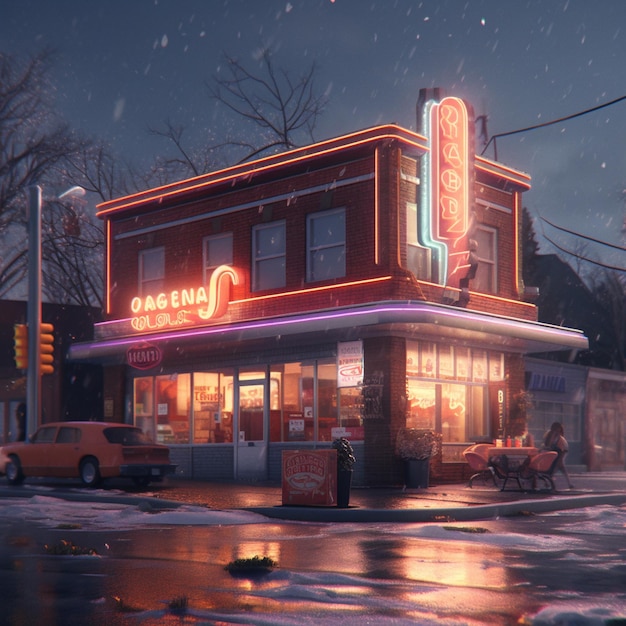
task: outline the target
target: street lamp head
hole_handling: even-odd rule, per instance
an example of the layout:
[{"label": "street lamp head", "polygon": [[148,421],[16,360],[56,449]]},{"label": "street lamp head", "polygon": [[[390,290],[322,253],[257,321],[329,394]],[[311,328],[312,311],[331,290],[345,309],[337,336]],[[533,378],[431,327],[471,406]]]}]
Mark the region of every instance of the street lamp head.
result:
[{"label": "street lamp head", "polygon": [[80,186],[74,186],[59,195],[58,198],[60,200],[71,197],[82,197],[86,194],[86,190]]}]

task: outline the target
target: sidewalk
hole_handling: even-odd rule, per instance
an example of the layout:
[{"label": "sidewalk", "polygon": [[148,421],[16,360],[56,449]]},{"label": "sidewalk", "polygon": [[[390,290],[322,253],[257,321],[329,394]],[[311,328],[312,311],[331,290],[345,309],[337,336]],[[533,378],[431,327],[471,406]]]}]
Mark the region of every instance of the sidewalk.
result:
[{"label": "sidewalk", "polygon": [[563,478],[557,476],[557,493],[528,493],[516,491],[501,491],[491,485],[484,485],[479,482],[471,489],[465,484],[438,485],[424,489],[404,490],[400,488],[352,488],[349,508],[296,506],[282,506],[282,487],[276,484],[216,482],[170,478],[165,483],[152,485],[146,491],[138,491],[128,487],[128,483],[114,482],[106,489],[91,490],[83,488],[76,482],[45,483],[29,482],[19,488],[0,484],[0,498],[19,497],[27,498],[42,495],[76,501],[98,501],[149,506],[155,510],[176,508],[184,504],[200,505],[217,510],[233,509],[250,511],[267,517],[288,521],[369,523],[376,522],[419,522],[476,520],[604,505],[626,505],[626,472],[570,474],[576,489],[559,491]]},{"label": "sidewalk", "polygon": [[[526,493],[512,490],[503,492],[490,485],[475,484],[471,490],[466,484],[439,485],[425,489],[404,490],[397,488],[352,488],[349,508],[292,506],[282,506],[282,492],[280,486],[244,485],[229,485],[225,493],[219,485],[211,483],[213,505],[221,502],[228,508],[240,508],[277,519],[297,521],[340,522],[418,522],[475,520],[603,505],[621,505],[626,503],[626,472],[608,473],[583,473],[570,475],[576,489],[550,493]],[[234,504],[234,497],[240,506],[227,506]],[[560,483],[557,477],[557,490]]]}]

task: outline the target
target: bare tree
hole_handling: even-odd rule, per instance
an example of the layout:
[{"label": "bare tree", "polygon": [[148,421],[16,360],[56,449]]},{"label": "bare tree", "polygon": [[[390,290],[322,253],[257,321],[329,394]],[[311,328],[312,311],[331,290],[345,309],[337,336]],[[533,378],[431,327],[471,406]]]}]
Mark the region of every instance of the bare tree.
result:
[{"label": "bare tree", "polygon": [[47,182],[47,175],[56,164],[74,150],[76,143],[68,129],[52,112],[51,101],[51,90],[46,78],[52,59],[52,51],[46,50],[23,62],[0,52],[0,297],[6,297],[24,278],[26,270],[26,218],[27,190],[30,185]]},{"label": "bare tree", "polygon": [[270,50],[266,49],[260,54],[258,67],[250,70],[240,60],[225,54],[223,67],[206,86],[216,105],[216,116],[222,108],[232,117],[221,120],[219,137],[209,131],[199,147],[193,148],[185,135],[185,127],[168,120],[159,128],[150,128],[153,134],[166,138],[175,149],[175,156],[159,158],[153,172],[163,183],[185,175],[197,176],[217,166],[243,162],[264,154],[286,150],[314,141],[314,133],[318,119],[324,109],[326,98],[316,93],[315,82],[316,67],[313,63],[299,78],[294,79],[289,72],[275,67]]},{"label": "bare tree", "polygon": [[314,141],[314,131],[319,117],[325,107],[325,98],[316,94],[314,82],[316,67],[313,63],[306,72],[294,81],[286,70],[278,70],[274,67],[270,50],[265,48],[260,56],[260,73],[254,73],[246,68],[238,59],[225,55],[226,76],[215,76],[209,88],[213,99],[230,109],[240,120],[247,121],[261,131],[258,140],[253,142],[247,137],[227,142],[233,146],[243,148],[248,153],[241,161],[249,160],[263,153],[290,149],[301,145],[300,136],[307,142]]},{"label": "bare tree", "polygon": [[626,372],[626,280],[623,274],[613,271],[604,270],[594,282],[592,291],[595,299],[606,313],[606,318],[609,323],[603,330],[611,339],[607,342],[611,347],[612,352],[611,357],[613,368]]}]

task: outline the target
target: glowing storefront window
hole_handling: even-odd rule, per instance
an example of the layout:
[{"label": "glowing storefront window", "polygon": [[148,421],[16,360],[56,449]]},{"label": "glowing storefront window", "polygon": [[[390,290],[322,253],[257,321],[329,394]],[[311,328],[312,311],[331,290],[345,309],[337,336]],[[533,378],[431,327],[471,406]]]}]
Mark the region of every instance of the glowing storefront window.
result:
[{"label": "glowing storefront window", "polygon": [[156,377],[155,381],[156,385],[156,441],[160,443],[189,443],[190,405],[190,374],[174,374]]},{"label": "glowing storefront window", "polygon": [[233,439],[233,373],[229,370],[218,372],[194,372],[193,377],[193,443],[197,444],[216,443],[232,443]]},{"label": "glowing storefront window", "polygon": [[[466,442],[489,436],[488,382],[502,382],[504,378],[504,354],[429,342],[407,341],[406,348],[407,399],[408,405],[406,427],[436,430],[442,432],[443,442],[450,445],[444,446],[443,457],[444,462],[463,460],[458,457]],[[459,444],[458,451],[454,445]]]},{"label": "glowing storefront window", "polygon": [[436,429],[436,384],[430,382],[410,380],[407,387],[408,397],[408,412],[406,424],[408,428],[429,429]]},{"label": "glowing storefront window", "polygon": [[441,413],[443,441],[447,443],[457,443],[467,441],[466,428],[467,400],[467,385],[445,383],[441,385],[442,394],[441,405]]},{"label": "glowing storefront window", "polygon": [[155,439],[154,416],[154,377],[149,376],[147,377],[138,377],[133,380],[133,411],[135,423],[144,433],[148,434],[151,438]]}]

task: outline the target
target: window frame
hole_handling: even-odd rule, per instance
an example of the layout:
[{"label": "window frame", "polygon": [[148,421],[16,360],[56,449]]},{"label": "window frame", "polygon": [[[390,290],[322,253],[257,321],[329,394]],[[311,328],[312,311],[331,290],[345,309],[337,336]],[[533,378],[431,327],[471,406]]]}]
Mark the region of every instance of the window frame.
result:
[{"label": "window frame", "polygon": [[484,247],[481,251],[480,244],[476,251],[476,258],[478,262],[478,272],[487,278],[488,285],[484,285],[477,281],[473,286],[476,291],[487,293],[497,293],[498,285],[497,277],[498,257],[498,229],[493,227],[482,224],[477,224],[475,233],[481,232],[489,235],[491,240],[491,246],[490,250],[492,258],[484,256],[481,252],[484,252]]},{"label": "window frame", "polygon": [[[282,219],[253,226],[252,231],[252,260],[252,292],[263,291],[285,287],[286,283],[286,220]],[[282,253],[260,254],[257,243],[259,233],[270,229],[271,228],[281,228],[283,243]],[[261,274],[258,263],[283,258],[282,270],[283,272],[281,279],[276,283],[268,285],[260,284]]]},{"label": "window frame", "polygon": [[[233,232],[230,231],[204,237],[202,243],[203,265],[203,284],[207,283],[212,273],[218,266],[223,265],[233,266]],[[229,259],[215,263],[210,263],[210,244],[219,240],[226,240],[227,238],[230,242],[230,252]]]},{"label": "window frame", "polygon": [[[316,282],[344,277],[346,276],[346,254],[347,248],[346,235],[347,231],[346,224],[346,212],[345,207],[338,207],[328,210],[315,212],[307,214],[306,219],[306,283]],[[313,245],[312,239],[314,231],[313,225],[316,219],[325,219],[334,215],[341,216],[343,223],[343,238],[336,242]],[[313,257],[322,250],[332,250],[341,249],[343,253],[343,265],[339,272],[327,276],[317,277],[314,274],[314,266]],[[334,266],[324,266],[327,267],[336,267]]]},{"label": "window frame", "polygon": [[[162,291],[164,286],[165,274],[165,246],[158,246],[139,251],[138,262],[138,291],[141,296],[152,294]],[[151,254],[155,256],[156,259],[159,254],[161,266],[158,268],[157,276],[146,279],[146,257]],[[159,285],[155,289],[151,289],[149,285]]]}]

